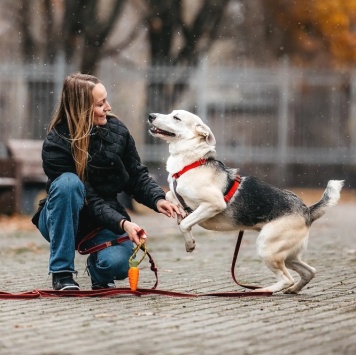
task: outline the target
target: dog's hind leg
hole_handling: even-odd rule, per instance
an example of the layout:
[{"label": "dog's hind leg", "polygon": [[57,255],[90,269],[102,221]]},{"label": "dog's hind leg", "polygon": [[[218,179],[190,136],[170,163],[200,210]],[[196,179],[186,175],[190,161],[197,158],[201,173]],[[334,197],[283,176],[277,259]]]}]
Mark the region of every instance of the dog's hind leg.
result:
[{"label": "dog's hind leg", "polygon": [[270,270],[274,272],[277,278],[277,282],[270,286],[263,288],[263,290],[277,292],[294,286],[295,282],[287,269],[288,265],[286,263],[287,260],[293,260],[305,250],[308,233],[308,229],[303,218],[295,215],[290,215],[268,223],[263,227],[257,239],[257,250],[258,254]]},{"label": "dog's hind leg", "polygon": [[262,291],[277,292],[287,288],[294,284],[295,281],[288,271],[285,265],[283,260],[264,260],[266,265],[270,270],[274,272],[277,278],[277,282],[267,287],[262,288],[264,289],[260,289],[257,291]]},{"label": "dog's hind leg", "polygon": [[301,278],[300,279],[297,283],[285,290],[285,293],[291,294],[291,293],[295,294],[299,292],[305,285],[309,283],[316,273],[316,269],[310,266],[301,260],[299,256],[294,259],[286,261],[286,266],[291,269],[295,271],[299,274]]}]

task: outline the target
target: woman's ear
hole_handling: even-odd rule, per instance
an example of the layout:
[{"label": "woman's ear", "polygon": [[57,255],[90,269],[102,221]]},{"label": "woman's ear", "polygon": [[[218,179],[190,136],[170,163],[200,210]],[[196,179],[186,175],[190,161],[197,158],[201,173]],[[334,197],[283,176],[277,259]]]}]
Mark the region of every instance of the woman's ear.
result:
[{"label": "woman's ear", "polygon": [[200,135],[204,136],[207,143],[208,144],[212,146],[214,146],[216,145],[216,141],[214,136],[212,132],[208,126],[204,124],[199,124],[196,126],[196,130]]}]

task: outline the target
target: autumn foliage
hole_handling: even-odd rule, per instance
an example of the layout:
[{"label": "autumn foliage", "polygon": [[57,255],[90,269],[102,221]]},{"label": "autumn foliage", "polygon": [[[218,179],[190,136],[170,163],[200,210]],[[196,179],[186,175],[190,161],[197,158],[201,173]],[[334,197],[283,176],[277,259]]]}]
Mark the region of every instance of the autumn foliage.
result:
[{"label": "autumn foliage", "polygon": [[273,38],[274,42],[278,42],[278,50],[288,54],[294,61],[303,63],[312,62],[314,58],[324,63],[328,62],[337,66],[348,64],[352,64],[356,63],[356,0],[267,0],[265,3],[266,16],[268,20],[269,32],[269,36]]}]

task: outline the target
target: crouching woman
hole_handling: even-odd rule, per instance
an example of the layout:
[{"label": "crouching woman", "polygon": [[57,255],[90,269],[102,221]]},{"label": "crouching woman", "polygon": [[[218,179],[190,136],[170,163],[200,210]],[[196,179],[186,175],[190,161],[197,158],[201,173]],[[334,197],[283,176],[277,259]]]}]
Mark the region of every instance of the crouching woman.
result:
[{"label": "crouching woman", "polygon": [[87,269],[91,279],[92,289],[110,288],[115,287],[115,280],[126,279],[128,272],[128,260],[132,253],[133,243],[139,244],[140,239],[138,233],[142,228],[131,220],[127,211],[117,199],[117,194],[123,191],[139,202],[156,211],[174,218],[179,211],[177,207],[165,200],[165,193],[149,175],[147,168],[141,164],[134,140],[125,124],[110,112],[111,108],[107,98],[107,92],[103,84],[94,76],[78,73],[69,76],[65,79],[58,108],[55,112],[49,126],[49,132],[43,144],[42,155],[44,171],[48,178],[46,199],[42,201],[33,221],[45,239],[50,243],[49,272],[52,276],[52,285],[54,290],[78,290],[79,286],[72,276],[76,273],[74,262],[76,247],[83,238],[94,230],[99,230],[90,242],[96,245],[121,237],[128,236],[129,240],[114,246],[106,248],[90,255],[87,260]]}]

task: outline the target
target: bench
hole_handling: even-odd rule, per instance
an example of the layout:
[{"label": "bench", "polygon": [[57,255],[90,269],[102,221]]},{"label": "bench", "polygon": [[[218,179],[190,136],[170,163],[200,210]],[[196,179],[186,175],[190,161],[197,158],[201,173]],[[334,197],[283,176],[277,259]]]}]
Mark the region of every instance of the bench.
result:
[{"label": "bench", "polygon": [[22,195],[20,173],[20,164],[10,158],[1,158],[0,161],[0,214],[10,214],[15,212],[18,213],[21,211],[21,203]]},{"label": "bench", "polygon": [[20,213],[31,214],[35,209],[38,195],[43,193],[47,179],[42,167],[42,159],[41,154],[43,141],[39,140],[21,139],[10,139],[7,143],[8,158],[2,159],[0,171],[0,213]]},{"label": "bench", "polygon": [[46,183],[47,179],[42,167],[42,147],[43,141],[39,140],[21,139],[9,139],[7,145],[8,151],[10,157],[16,161],[21,163],[21,174],[23,183]]}]

